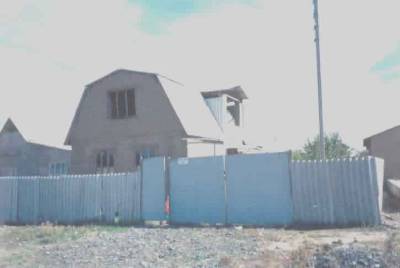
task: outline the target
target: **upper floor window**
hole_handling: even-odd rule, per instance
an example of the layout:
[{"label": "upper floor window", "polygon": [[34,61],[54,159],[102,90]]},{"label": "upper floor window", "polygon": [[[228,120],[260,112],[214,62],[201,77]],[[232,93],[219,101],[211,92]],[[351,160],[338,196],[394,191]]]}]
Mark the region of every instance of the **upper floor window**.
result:
[{"label": "upper floor window", "polygon": [[135,93],[134,89],[129,89],[127,90],[123,90],[113,91],[109,92],[109,100],[111,109],[110,110],[110,117],[113,119],[120,119],[130,117],[136,115],[135,98]]}]

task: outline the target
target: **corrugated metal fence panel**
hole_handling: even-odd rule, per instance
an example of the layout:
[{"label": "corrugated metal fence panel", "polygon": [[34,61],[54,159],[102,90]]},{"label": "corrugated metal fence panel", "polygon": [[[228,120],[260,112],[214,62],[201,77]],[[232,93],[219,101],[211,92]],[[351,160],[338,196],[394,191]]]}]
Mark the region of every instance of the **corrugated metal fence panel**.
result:
[{"label": "corrugated metal fence panel", "polygon": [[129,174],[128,179],[128,189],[132,189],[132,192],[128,192],[126,193],[127,199],[127,204],[132,204],[132,208],[130,211],[130,222],[136,222],[141,221],[142,216],[141,215],[142,202],[141,189],[141,175],[140,171],[135,171],[137,172],[131,173]]},{"label": "corrugated metal fence panel", "polygon": [[378,177],[375,158],[364,158],[362,159],[351,159],[320,161],[301,161],[292,163],[292,190],[295,215],[295,222],[299,224],[306,225],[336,226],[357,225],[375,225],[380,223],[380,210],[379,206],[381,193]]},{"label": "corrugated metal fence panel", "polygon": [[137,173],[98,175],[65,175],[57,177],[20,177],[0,178],[0,223],[36,224],[49,221],[52,222],[66,224],[77,224],[89,222],[100,222],[113,223],[117,213],[121,223],[132,223],[140,220],[141,197],[140,194],[140,173]]},{"label": "corrugated metal fence panel", "polygon": [[260,154],[227,156],[226,161],[227,187],[227,215],[229,224],[265,225],[270,226],[280,226],[290,224],[292,221],[293,213],[291,196],[289,167],[290,153],[275,153],[273,154]]},{"label": "corrugated metal fence panel", "polygon": [[118,213],[121,218],[122,214],[121,200],[119,199],[120,193],[117,191],[123,187],[123,175],[117,174],[119,175],[107,175],[103,176],[102,181],[102,197],[101,201],[102,213],[102,220],[108,223],[113,223],[115,218]]},{"label": "corrugated metal fence panel", "polygon": [[[65,205],[67,201],[66,198],[67,194],[66,183],[69,178],[67,178],[63,176],[58,179],[54,190],[56,193],[57,198],[56,201],[57,213],[58,211],[57,218],[57,222],[60,223],[66,224],[68,221],[68,213],[66,205]],[[68,176],[71,177],[73,176]]]},{"label": "corrugated metal fence panel", "polygon": [[8,178],[0,178],[0,224],[15,223],[17,220],[17,181],[12,178]]},{"label": "corrugated metal fence panel", "polygon": [[83,180],[83,186],[84,191],[83,198],[83,222],[87,222],[91,223],[100,222],[101,218],[101,200],[102,194],[101,196],[102,186],[102,176],[98,175],[92,175],[87,177],[87,178]]},{"label": "corrugated metal fence panel", "polygon": [[18,178],[18,208],[17,219],[19,223],[28,224],[36,224],[38,220],[39,202],[39,182],[37,178]]},{"label": "corrugated metal fence panel", "polygon": [[115,174],[107,175],[102,178],[102,198],[101,202],[102,212],[102,220],[107,223],[114,223],[115,218],[119,218],[121,223],[131,223],[140,220],[140,179],[138,173],[130,173],[128,174]]},{"label": "corrugated metal fence panel", "polygon": [[57,198],[57,194],[54,190],[58,182],[57,178],[53,178],[49,177],[50,178],[43,178],[37,179],[39,184],[39,204],[38,223],[43,222],[57,222],[57,216],[58,212],[57,210],[57,206],[55,206]]},{"label": "corrugated metal fence panel", "polygon": [[142,214],[143,220],[152,221],[160,221],[165,219],[164,209],[165,197],[166,180],[165,173],[165,158],[161,157],[156,158],[144,159],[142,167],[143,178],[142,195],[143,201]]},{"label": "corrugated metal fence panel", "polygon": [[225,223],[225,194],[224,171],[224,161],[223,157],[208,157],[206,158],[193,158],[189,159],[185,158],[174,160],[170,163],[170,181],[171,221],[180,224],[198,224],[205,223],[210,224]]},{"label": "corrugated metal fence panel", "polygon": [[55,203],[57,208],[57,214],[54,221],[65,224],[91,223],[100,221],[101,209],[101,197],[102,175],[62,175],[55,180],[55,184],[53,187],[56,197]]},{"label": "corrugated metal fence panel", "polygon": [[[295,219],[303,223],[313,223],[317,222],[322,225],[325,224],[332,224],[334,211],[333,210],[332,202],[333,202],[331,189],[332,187],[329,177],[326,163],[319,161],[305,161],[303,162],[294,162],[292,165],[292,182],[293,200]],[[296,179],[300,176],[307,179],[300,180]],[[302,193],[301,195],[297,193]]]}]

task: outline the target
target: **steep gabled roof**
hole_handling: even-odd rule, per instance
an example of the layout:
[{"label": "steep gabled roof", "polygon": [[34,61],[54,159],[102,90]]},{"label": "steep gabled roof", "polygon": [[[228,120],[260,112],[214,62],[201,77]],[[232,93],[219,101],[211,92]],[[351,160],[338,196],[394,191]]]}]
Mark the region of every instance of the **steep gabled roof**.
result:
[{"label": "steep gabled roof", "polygon": [[0,130],[0,134],[8,133],[12,133],[17,132],[19,133],[19,131],[13,122],[9,117],[8,119],[4,125],[1,131]]},{"label": "steep gabled roof", "polygon": [[16,145],[27,142],[26,141],[24,137],[23,137],[11,119],[8,119],[0,132],[0,144],[4,145],[5,144],[9,144]]},{"label": "steep gabled roof", "polygon": [[161,86],[164,90],[176,114],[188,137],[195,137],[221,141],[222,137],[222,132],[207,106],[200,92],[186,87],[182,84],[167,77],[156,73],[140,72],[123,69],[119,69],[87,85],[80,101],[65,141],[65,145],[71,145],[71,134],[76,122],[85,98],[86,98],[88,89],[95,84],[109,77],[121,72],[125,72],[153,76],[157,78]]}]

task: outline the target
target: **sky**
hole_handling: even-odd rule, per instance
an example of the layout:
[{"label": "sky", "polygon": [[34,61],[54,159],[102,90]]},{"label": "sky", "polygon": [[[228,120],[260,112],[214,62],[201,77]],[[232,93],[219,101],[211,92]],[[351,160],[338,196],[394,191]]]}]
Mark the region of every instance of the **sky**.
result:
[{"label": "sky", "polygon": [[[119,68],[160,73],[198,89],[217,89],[240,85],[250,95],[245,110],[246,137],[251,143],[264,146],[266,151],[278,151],[300,148],[308,138],[318,135],[318,111],[312,0],[171,0],[167,1],[151,0],[69,0],[1,0],[0,5],[0,126],[11,117],[27,140],[62,147],[85,85]],[[321,59],[325,131],[329,133],[338,132],[346,143],[359,150],[363,148],[362,140],[371,135],[400,124],[400,21],[398,0],[320,0]]]}]

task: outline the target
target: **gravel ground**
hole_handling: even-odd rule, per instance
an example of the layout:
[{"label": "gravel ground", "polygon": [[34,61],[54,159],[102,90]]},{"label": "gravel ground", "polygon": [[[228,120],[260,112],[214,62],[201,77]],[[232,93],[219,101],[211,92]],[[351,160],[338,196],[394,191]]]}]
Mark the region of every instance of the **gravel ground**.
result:
[{"label": "gravel ground", "polygon": [[379,250],[365,247],[355,246],[350,246],[346,245],[335,248],[331,248],[327,249],[325,246],[324,252],[319,252],[313,256],[312,262],[316,268],[334,267],[373,267],[377,268],[382,267],[388,267],[383,256],[383,252]]},{"label": "gravel ground", "polygon": [[[77,227],[43,225],[45,226],[0,227],[0,267],[319,267],[385,267],[381,262],[385,255],[385,247],[389,246],[392,252],[400,252],[400,238],[400,230],[386,227],[300,231],[293,230],[250,228],[178,228],[160,227],[156,228],[87,226]],[[395,253],[394,259],[395,267],[400,267],[400,261]],[[355,261],[359,266],[351,266]],[[392,237],[390,245],[386,242]]]},{"label": "gravel ground", "polygon": [[239,256],[243,259],[260,254],[261,244],[256,235],[233,229],[191,229],[187,228],[173,229],[160,229],[130,228],[124,233],[101,233],[88,239],[75,241],[54,247],[50,246],[44,248],[49,261],[48,265],[63,266],[83,266],[91,265],[107,267],[152,267],[156,266],[161,267],[217,267],[223,258]]}]

